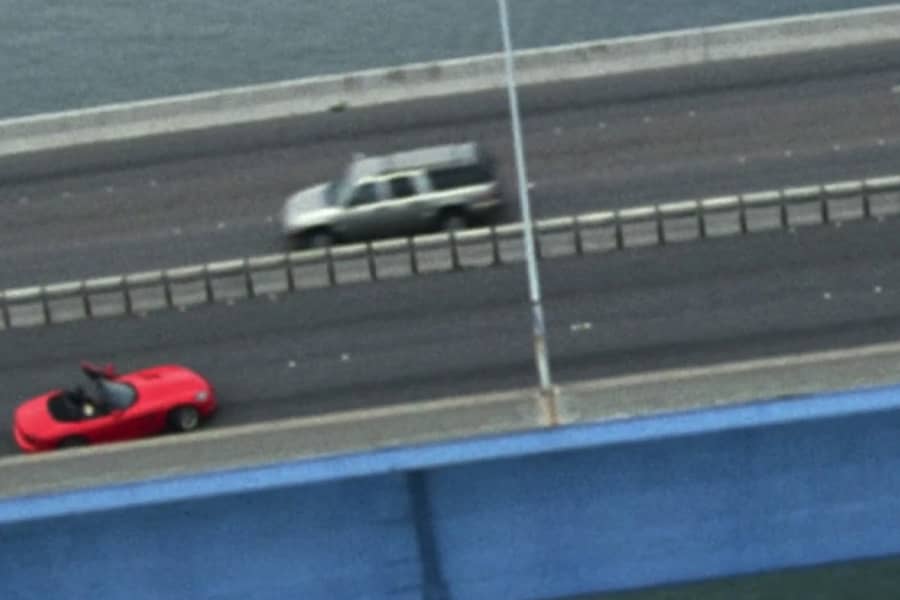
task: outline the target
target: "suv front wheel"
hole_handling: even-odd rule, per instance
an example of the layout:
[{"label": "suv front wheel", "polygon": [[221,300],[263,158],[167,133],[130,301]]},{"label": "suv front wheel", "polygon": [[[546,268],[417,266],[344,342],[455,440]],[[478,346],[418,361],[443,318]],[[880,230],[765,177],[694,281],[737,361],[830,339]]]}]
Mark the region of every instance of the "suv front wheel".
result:
[{"label": "suv front wheel", "polygon": [[334,236],[329,230],[317,230],[310,232],[304,236],[305,247],[310,248],[323,248],[331,246],[334,244]]}]

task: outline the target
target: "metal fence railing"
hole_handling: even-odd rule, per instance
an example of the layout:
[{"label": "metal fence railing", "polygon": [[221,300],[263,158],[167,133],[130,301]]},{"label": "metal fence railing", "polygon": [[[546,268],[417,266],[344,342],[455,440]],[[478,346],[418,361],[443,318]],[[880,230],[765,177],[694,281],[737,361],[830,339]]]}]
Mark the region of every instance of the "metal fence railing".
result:
[{"label": "metal fence railing", "polygon": [[[213,263],[8,290],[0,293],[0,328],[7,329],[111,316],[144,314],[151,311],[277,295],[307,289],[496,266],[524,260],[521,223],[461,231],[454,234],[443,233],[223,261]],[[610,252],[632,248],[863,219],[882,218],[900,214],[900,176],[886,177],[719,197],[540,220],[535,223],[538,254],[542,259]]]}]

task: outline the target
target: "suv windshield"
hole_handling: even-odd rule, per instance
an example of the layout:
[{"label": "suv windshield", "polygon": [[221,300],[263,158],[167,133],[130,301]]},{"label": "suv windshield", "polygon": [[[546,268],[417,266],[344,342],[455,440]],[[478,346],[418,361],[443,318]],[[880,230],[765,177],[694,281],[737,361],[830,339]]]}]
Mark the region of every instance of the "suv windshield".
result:
[{"label": "suv windshield", "polygon": [[333,206],[337,204],[340,200],[347,197],[351,188],[355,182],[354,171],[354,164],[350,163],[345,169],[341,176],[332,182],[327,190],[326,195],[327,203]]},{"label": "suv windshield", "polygon": [[116,409],[120,410],[128,408],[135,402],[137,394],[135,390],[131,385],[121,382],[100,378],[96,382],[98,393],[102,402],[110,409]]}]

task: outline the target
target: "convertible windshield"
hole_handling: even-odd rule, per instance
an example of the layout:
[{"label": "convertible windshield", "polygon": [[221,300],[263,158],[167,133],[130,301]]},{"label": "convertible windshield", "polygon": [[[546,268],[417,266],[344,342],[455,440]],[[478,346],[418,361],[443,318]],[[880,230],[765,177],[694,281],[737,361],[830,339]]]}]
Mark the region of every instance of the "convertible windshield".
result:
[{"label": "convertible windshield", "polygon": [[137,395],[135,390],[131,385],[116,381],[101,378],[97,380],[97,387],[101,400],[111,409],[125,409],[134,404]]}]

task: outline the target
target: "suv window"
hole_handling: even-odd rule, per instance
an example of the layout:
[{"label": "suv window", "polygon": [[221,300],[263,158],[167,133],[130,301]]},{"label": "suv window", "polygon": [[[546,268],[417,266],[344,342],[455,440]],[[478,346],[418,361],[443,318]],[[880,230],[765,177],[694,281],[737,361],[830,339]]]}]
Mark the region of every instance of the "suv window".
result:
[{"label": "suv window", "polygon": [[377,191],[374,183],[367,183],[357,187],[356,188],[353,195],[350,200],[349,205],[351,207],[361,206],[373,203],[377,201]]},{"label": "suv window", "polygon": [[470,166],[452,167],[431,170],[429,174],[434,190],[443,190],[487,183],[493,181],[493,176],[484,165],[468,165]]},{"label": "suv window", "polygon": [[415,188],[410,178],[405,176],[401,176],[390,179],[390,189],[392,198],[396,199],[407,198],[416,194]]}]

